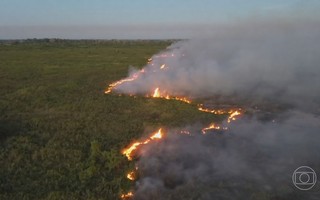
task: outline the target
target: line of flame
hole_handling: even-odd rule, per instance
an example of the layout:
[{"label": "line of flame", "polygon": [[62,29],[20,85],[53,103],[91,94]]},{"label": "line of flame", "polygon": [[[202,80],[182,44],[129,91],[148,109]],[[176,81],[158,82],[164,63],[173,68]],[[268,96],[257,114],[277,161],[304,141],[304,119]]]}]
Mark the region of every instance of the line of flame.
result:
[{"label": "line of flame", "polygon": [[[154,133],[148,138],[144,140],[135,142],[130,145],[122,151],[122,154],[126,156],[129,161],[133,160],[133,155],[136,150],[142,145],[148,144],[150,142],[154,140],[159,140],[163,138],[163,134],[161,128],[155,133]],[[212,109],[204,108],[202,104],[198,104],[198,110],[204,112],[215,114],[229,114],[227,121],[229,123],[234,120],[236,120],[236,116],[241,115],[241,109],[232,110],[218,109]],[[190,104],[193,102],[191,100],[185,97],[173,97],[169,95],[163,91],[161,92],[159,87],[156,87],[153,92],[151,96],[147,95],[147,97],[170,99],[181,101]],[[133,74],[129,77],[115,82],[109,85],[105,92],[106,94],[111,93],[114,88],[126,82],[130,82],[136,80],[141,74],[145,72],[143,69]],[[227,130],[228,128],[217,125],[213,123],[208,126],[202,129],[202,133],[205,135],[206,131],[215,129],[218,130],[222,129],[223,130]],[[131,199],[134,195],[132,191],[121,195],[121,199]],[[130,171],[127,175],[127,179],[134,181],[136,177],[135,176],[135,171]],[[153,57],[171,57],[176,56],[173,54],[163,54]],[[154,66],[153,59],[149,57],[148,64]],[[186,130],[179,133],[190,135],[190,132]],[[160,69],[164,69],[167,68],[165,64],[160,65]]]},{"label": "line of flame", "polygon": [[120,197],[123,199],[128,199],[133,197],[133,192],[129,191],[131,192],[125,193],[127,194],[122,194]]},{"label": "line of flame", "polygon": [[143,141],[134,142],[133,144],[129,145],[129,147],[124,149],[122,152],[122,154],[126,156],[129,161],[133,160],[133,154],[136,149],[137,151],[138,146],[147,144],[151,141],[154,140],[158,140],[162,138],[163,136],[162,129],[160,128],[157,132],[153,134],[148,138]]},{"label": "line of flame", "polygon": [[[191,100],[185,97],[172,97],[165,93],[166,92],[161,92],[158,86],[153,92],[153,95],[152,93],[151,97],[156,98],[163,98],[169,100],[175,100],[180,101],[190,104],[193,102]],[[149,97],[148,95],[147,97]]]},{"label": "line of flame", "polygon": [[126,82],[130,82],[136,80],[140,75],[141,74],[145,72],[145,70],[143,69],[133,74],[129,77],[115,82],[110,84],[106,90],[105,89],[105,94],[111,93],[112,91],[115,87],[120,85]]},{"label": "line of flame", "polygon": [[217,125],[213,123],[211,124],[207,127],[206,127],[201,130],[203,134],[207,134],[205,133],[209,130],[227,130],[228,128],[229,127],[224,127]]}]

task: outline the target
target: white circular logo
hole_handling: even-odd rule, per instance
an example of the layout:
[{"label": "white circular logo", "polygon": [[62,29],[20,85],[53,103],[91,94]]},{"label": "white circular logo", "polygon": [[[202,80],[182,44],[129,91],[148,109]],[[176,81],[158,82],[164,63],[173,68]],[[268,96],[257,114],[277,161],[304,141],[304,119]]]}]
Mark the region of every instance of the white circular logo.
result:
[{"label": "white circular logo", "polygon": [[317,177],[315,172],[311,167],[305,166],[300,166],[302,167],[298,167],[293,173],[292,178],[293,183],[295,186],[297,188],[301,190],[309,190],[315,185],[317,181]]}]

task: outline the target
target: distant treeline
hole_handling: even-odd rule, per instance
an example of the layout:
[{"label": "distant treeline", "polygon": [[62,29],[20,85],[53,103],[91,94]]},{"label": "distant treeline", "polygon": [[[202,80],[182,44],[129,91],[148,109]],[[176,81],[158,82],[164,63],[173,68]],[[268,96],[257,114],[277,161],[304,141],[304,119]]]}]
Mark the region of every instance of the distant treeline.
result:
[{"label": "distant treeline", "polygon": [[20,39],[4,40],[0,40],[0,44],[4,44],[11,45],[9,44],[32,43],[56,43],[54,44],[60,43],[67,44],[65,43],[72,44],[83,44],[87,43],[94,44],[92,43],[99,44],[113,43],[118,44],[127,44],[140,42],[148,44],[149,43],[154,43],[158,42],[160,43],[165,42],[172,43],[180,40],[176,39],[172,39],[160,40],[162,39],[155,40],[137,39],[133,40],[125,39],[117,40],[119,39],[70,39],[50,38],[43,38],[39,39],[37,38],[33,38],[31,39]]}]

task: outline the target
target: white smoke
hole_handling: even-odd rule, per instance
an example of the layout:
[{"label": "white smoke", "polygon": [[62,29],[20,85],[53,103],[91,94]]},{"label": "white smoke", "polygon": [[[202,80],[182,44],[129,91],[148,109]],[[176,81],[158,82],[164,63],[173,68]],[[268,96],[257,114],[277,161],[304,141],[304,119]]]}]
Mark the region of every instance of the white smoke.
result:
[{"label": "white smoke", "polygon": [[320,157],[318,153],[320,149],[319,143],[320,139],[320,118],[315,116],[299,112],[288,113],[290,117],[278,123],[270,122],[265,123],[254,119],[243,119],[232,124],[229,131],[222,134],[217,131],[213,131],[204,136],[194,131],[193,136],[177,134],[172,132],[162,141],[145,146],[141,150],[141,157],[138,163],[139,171],[141,177],[136,184],[135,199],[143,200],[152,199],[197,199],[201,200],[222,199],[251,199],[253,194],[260,194],[254,199],[270,196],[266,199],[315,199],[319,194],[312,191],[301,194],[294,188],[291,177],[294,170],[299,166],[306,165],[313,167],[319,173],[319,165]]},{"label": "white smoke", "polygon": [[[281,19],[274,20],[249,21],[227,26],[217,27],[217,31],[207,39],[196,39],[177,42],[171,46],[165,51],[153,57],[153,65],[149,64],[144,68],[145,72],[141,74],[137,80],[125,83],[115,88],[119,93],[135,93],[150,94],[157,87],[171,95],[180,95],[194,97],[210,97],[214,95],[233,96],[239,99],[261,100],[261,99],[318,109],[320,104],[320,55],[320,20],[299,20],[293,21]],[[166,65],[166,69],[159,69],[162,64]],[[163,57],[164,53],[168,57]]]},{"label": "white smoke", "polygon": [[266,111],[270,111],[273,105],[291,105],[292,111],[277,114],[275,123],[258,121],[253,114],[253,119],[243,119],[231,124],[230,129],[222,134],[218,132],[208,133],[205,137],[201,135],[201,131],[193,131],[193,136],[170,134],[158,143],[151,143],[141,148],[138,164],[140,176],[136,185],[134,198],[139,200],[160,199],[197,199],[201,200],[222,199],[317,199],[315,193],[297,194],[292,186],[291,177],[293,170],[302,165],[311,165],[316,171],[320,171],[319,143],[320,117],[320,20],[306,19],[294,20],[274,18],[267,20],[251,20],[227,26],[220,26],[210,37],[181,41],[172,45],[165,51],[153,56],[153,62],[144,67],[143,72],[131,69],[129,76],[138,75],[137,79],[121,84],[114,88],[117,92],[132,94],[151,94],[157,88],[172,96],[187,96],[193,98],[205,98],[217,101],[216,97],[235,100],[240,104],[244,102],[265,104]]}]

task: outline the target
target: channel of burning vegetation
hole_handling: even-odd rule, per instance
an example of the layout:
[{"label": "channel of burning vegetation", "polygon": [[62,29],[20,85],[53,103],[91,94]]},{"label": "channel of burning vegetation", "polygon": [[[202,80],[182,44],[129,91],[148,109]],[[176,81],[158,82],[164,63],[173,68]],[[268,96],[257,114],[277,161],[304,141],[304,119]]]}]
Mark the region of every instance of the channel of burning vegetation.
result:
[{"label": "channel of burning vegetation", "polygon": [[292,186],[290,177],[295,168],[301,165],[310,165],[319,171],[319,146],[316,141],[319,141],[320,111],[320,97],[317,85],[320,85],[319,55],[320,47],[317,43],[320,39],[320,27],[318,21],[288,21],[280,19],[260,22],[250,21],[220,30],[210,38],[176,42],[165,51],[151,57],[145,67],[139,70],[131,68],[128,77],[113,83],[105,90],[105,94],[114,93],[178,101],[196,106],[200,112],[224,116],[224,120],[205,124],[196,122],[181,128],[168,129],[161,127],[153,133],[133,142],[123,149],[121,153],[130,161],[135,161],[134,168],[125,176],[135,183],[131,190],[121,195],[122,199],[208,199],[293,198],[313,198],[315,194],[296,194]]}]

